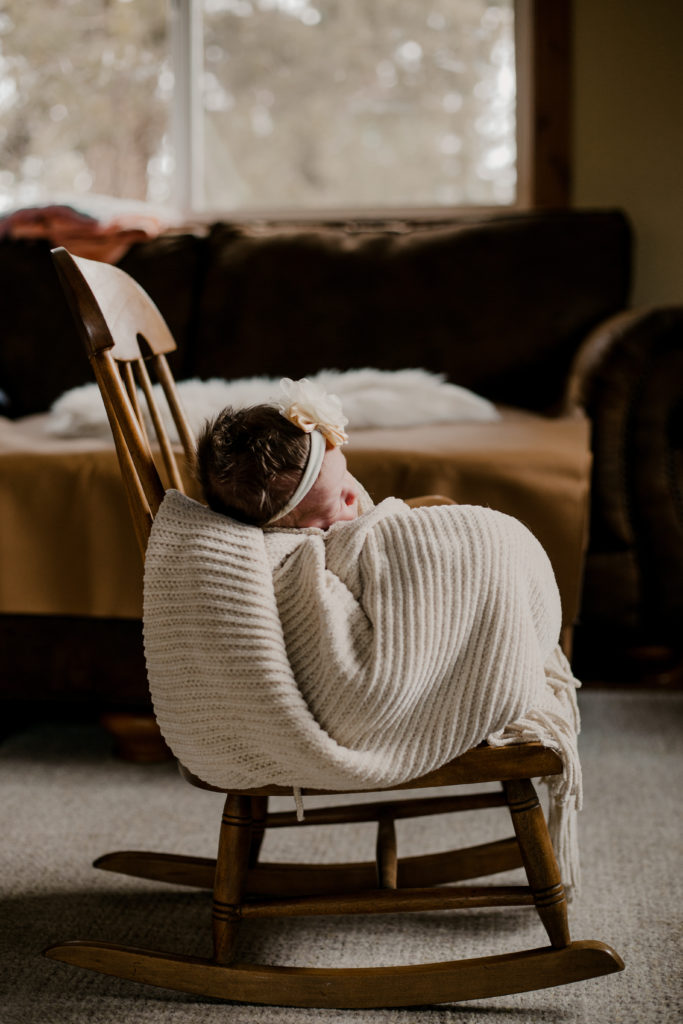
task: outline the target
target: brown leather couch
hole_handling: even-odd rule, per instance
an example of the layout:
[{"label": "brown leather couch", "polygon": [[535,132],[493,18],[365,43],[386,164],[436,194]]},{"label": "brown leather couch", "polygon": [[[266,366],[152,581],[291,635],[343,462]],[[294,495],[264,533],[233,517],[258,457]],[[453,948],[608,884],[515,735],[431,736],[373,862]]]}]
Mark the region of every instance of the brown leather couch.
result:
[{"label": "brown leather couch", "polygon": [[[683,603],[683,497],[683,309],[628,310],[632,237],[627,219],[617,210],[501,214],[440,221],[214,224],[206,230],[186,230],[133,246],[119,264],[142,284],[159,305],[179,345],[172,365],[177,377],[303,376],[324,368],[423,366],[502,404],[547,418],[584,409],[589,416],[593,459],[590,525],[583,591],[576,634],[578,670],[590,674],[594,651],[605,651],[605,668],[625,649],[646,646],[677,650]],[[146,701],[139,619],[91,615],[31,615],[8,610],[0,618],[1,698],[53,701],[55,705],[142,707]],[[49,241],[0,242],[1,294],[0,379],[6,416],[14,420],[44,412],[61,392],[91,378],[52,267]]]}]

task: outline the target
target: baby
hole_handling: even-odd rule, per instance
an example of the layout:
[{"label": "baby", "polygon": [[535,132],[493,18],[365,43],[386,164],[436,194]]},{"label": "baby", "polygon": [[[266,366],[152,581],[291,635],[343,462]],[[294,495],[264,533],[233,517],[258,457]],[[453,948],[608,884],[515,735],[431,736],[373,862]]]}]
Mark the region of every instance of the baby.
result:
[{"label": "baby", "polygon": [[348,471],[341,447],[349,438],[343,429],[347,422],[337,397],[326,393],[306,379],[295,381],[285,377],[281,382],[283,395],[278,407],[264,404],[238,410],[228,407],[204,427],[197,444],[197,470],[207,503],[214,510],[251,525],[296,528],[315,527],[326,531],[334,522],[354,520],[358,514],[361,488]]}]

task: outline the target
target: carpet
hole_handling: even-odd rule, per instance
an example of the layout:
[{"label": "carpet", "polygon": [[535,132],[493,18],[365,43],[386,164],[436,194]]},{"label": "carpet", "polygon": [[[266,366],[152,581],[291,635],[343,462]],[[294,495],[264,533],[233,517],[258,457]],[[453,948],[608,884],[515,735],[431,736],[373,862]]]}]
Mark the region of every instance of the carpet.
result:
[{"label": "carpet", "polygon": [[[181,780],[172,764],[140,766],[115,760],[106,734],[95,725],[42,725],[7,738],[0,746],[2,920],[0,924],[0,1024],[261,1024],[305,1024],[346,1020],[351,1024],[488,1024],[504,1021],[566,1024],[670,1024],[682,1018],[680,822],[682,693],[582,690],[579,697],[584,726],[580,739],[586,806],[580,817],[583,885],[569,912],[573,939],[599,939],[612,945],[627,963],[625,972],[564,987],[465,1003],[392,1010],[301,1010],[237,1005],[144,986],[69,967],[41,957],[43,947],[69,938],[92,938],[201,956],[210,954],[210,894],[114,875],[91,868],[92,859],[114,849],[146,849],[213,857],[223,796],[193,789]],[[547,944],[534,911],[519,909],[362,918],[302,919],[273,924],[251,920],[242,929],[240,953],[267,961],[316,966],[343,966],[426,961],[483,955]],[[406,855],[510,835],[506,812],[493,810],[398,823],[399,852]],[[301,851],[297,829],[270,833],[263,848],[264,859],[372,859],[376,828],[362,824],[339,830],[332,826],[305,829],[306,850]],[[504,880],[522,881],[515,871]]]}]

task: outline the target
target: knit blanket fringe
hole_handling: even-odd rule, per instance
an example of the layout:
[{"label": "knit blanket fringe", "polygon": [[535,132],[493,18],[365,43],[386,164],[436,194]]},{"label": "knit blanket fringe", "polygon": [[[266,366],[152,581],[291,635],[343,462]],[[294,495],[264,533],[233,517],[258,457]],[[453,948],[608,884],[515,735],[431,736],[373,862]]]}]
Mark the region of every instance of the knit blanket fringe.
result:
[{"label": "knit blanket fringe", "polygon": [[580,855],[578,838],[577,813],[583,807],[583,793],[581,768],[577,750],[577,737],[580,730],[580,718],[576,698],[576,688],[580,685],[573,675],[563,652],[558,646],[545,664],[547,683],[557,703],[557,710],[531,709],[524,715],[498,732],[489,735],[486,740],[492,747],[522,742],[539,741],[559,754],[563,763],[563,774],[544,778],[549,794],[547,824],[565,888],[570,899],[578,891],[580,880]]},{"label": "knit blanket fringe", "polygon": [[396,499],[387,499],[353,522],[334,524],[328,531],[272,529],[264,531],[234,522],[173,490],[168,492],[155,519],[146,555],[144,593],[144,641],[151,693],[162,734],[179,760],[200,779],[224,789],[246,789],[275,784],[288,787],[356,791],[390,787],[427,773],[485,740],[494,745],[536,740],[559,752],[564,774],[549,778],[549,828],[565,885],[570,891],[579,883],[576,814],[581,802],[581,772],[577,749],[577,681],[557,644],[561,622],[560,598],[548,557],[531,533],[515,519],[487,508],[453,505],[411,509]]}]

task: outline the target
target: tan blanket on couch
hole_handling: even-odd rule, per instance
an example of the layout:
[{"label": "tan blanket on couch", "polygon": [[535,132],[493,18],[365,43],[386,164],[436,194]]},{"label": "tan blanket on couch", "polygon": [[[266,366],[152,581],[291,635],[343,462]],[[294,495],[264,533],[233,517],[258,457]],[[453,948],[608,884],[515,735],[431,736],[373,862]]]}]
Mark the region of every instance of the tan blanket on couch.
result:
[{"label": "tan blanket on couch", "polygon": [[[103,440],[53,438],[45,434],[44,415],[11,422],[0,417],[0,613],[140,618],[142,566],[112,442]],[[519,518],[537,536],[551,559],[562,597],[564,625],[570,627],[576,617],[581,589],[590,465],[588,422],[569,418],[550,419],[506,409],[500,422],[443,424],[397,430],[353,431],[347,454],[350,472],[366,486],[376,502],[390,495],[404,498],[441,493],[461,503],[489,506]]]}]

